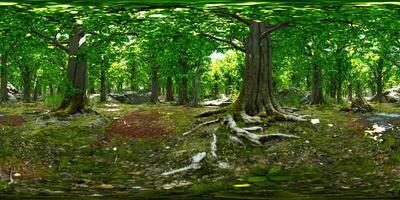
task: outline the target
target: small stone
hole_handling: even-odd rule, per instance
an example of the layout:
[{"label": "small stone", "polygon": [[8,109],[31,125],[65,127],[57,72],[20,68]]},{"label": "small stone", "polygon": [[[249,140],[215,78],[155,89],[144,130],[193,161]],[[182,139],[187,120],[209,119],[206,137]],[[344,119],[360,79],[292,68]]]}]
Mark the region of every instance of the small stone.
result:
[{"label": "small stone", "polygon": [[19,173],[14,173],[13,176],[16,177],[21,177],[21,174]]},{"label": "small stone", "polygon": [[311,123],[314,124],[319,124],[320,122],[320,120],[318,119],[311,119]]}]

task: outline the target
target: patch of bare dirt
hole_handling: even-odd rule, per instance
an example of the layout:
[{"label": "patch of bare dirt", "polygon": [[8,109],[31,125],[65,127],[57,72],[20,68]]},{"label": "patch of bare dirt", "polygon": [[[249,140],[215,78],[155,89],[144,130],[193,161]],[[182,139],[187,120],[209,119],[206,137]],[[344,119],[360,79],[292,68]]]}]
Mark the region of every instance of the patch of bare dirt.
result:
[{"label": "patch of bare dirt", "polygon": [[0,119],[0,128],[11,127],[18,127],[22,126],[25,121],[23,118],[23,117],[16,115],[7,115],[5,116],[1,116]]},{"label": "patch of bare dirt", "polygon": [[166,137],[172,134],[174,130],[173,123],[169,120],[164,117],[161,113],[157,112],[134,112],[126,115],[119,119],[113,121],[106,129],[106,138],[109,139],[115,135],[117,135],[132,138],[161,138]]}]

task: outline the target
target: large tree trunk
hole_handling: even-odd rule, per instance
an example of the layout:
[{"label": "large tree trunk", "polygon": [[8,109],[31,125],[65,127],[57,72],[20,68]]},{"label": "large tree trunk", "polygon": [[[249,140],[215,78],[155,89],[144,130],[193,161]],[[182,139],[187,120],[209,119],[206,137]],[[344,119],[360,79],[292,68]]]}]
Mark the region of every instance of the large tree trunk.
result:
[{"label": "large tree trunk", "polygon": [[136,67],[133,65],[132,64],[130,71],[130,87],[131,91],[136,91],[137,89],[137,85],[134,80],[135,80]]},{"label": "large tree trunk", "polygon": [[349,83],[348,88],[348,100],[351,102],[353,99],[353,88],[352,83]]},{"label": "large tree trunk", "polygon": [[320,77],[321,71],[318,67],[316,63],[313,63],[313,83],[312,96],[311,105],[318,105],[325,104],[325,101],[323,95],[322,84],[322,80]]},{"label": "large tree trunk", "polygon": [[54,88],[53,84],[50,84],[49,87],[49,94],[52,95],[54,94]]},{"label": "large tree trunk", "polygon": [[172,101],[174,100],[173,89],[173,82],[172,77],[168,76],[166,82],[166,101]]},{"label": "large tree trunk", "polygon": [[68,49],[69,47],[68,74],[68,80],[70,88],[66,93],[63,101],[60,106],[58,110],[62,111],[66,114],[72,114],[84,111],[86,99],[86,92],[87,70],[87,59],[86,54],[80,51],[80,41],[83,36],[84,38],[84,30],[80,28],[76,28],[70,33],[69,42]]},{"label": "large tree trunk", "polygon": [[1,66],[0,71],[1,75],[1,79],[0,94],[1,100],[0,102],[4,102],[8,101],[8,95],[7,86],[8,80],[7,63],[7,54],[3,53],[1,56]]},{"label": "large tree trunk", "polygon": [[[257,21],[251,21],[249,27],[250,31],[245,41],[245,67],[243,84],[239,96],[234,105],[236,110],[244,110],[247,115],[253,116],[262,113],[269,115],[280,115],[285,117],[289,117],[288,114],[281,110],[280,106],[275,101],[273,97],[272,60],[272,50],[270,33],[267,33],[267,27],[271,27],[266,23]],[[264,34],[261,38],[260,36]]]},{"label": "large tree trunk", "polygon": [[200,78],[201,80],[200,66],[197,66],[195,73],[195,76],[193,84],[193,92],[191,106],[195,107],[199,105],[200,99]]},{"label": "large tree trunk", "polygon": [[40,77],[38,77],[36,76],[34,91],[33,100],[36,101],[37,101],[39,97],[41,92]]},{"label": "large tree trunk", "polygon": [[373,101],[382,102],[384,101],[383,90],[383,58],[380,58],[378,61],[376,70],[374,72],[374,78],[376,86],[376,92],[375,96],[370,100]]},{"label": "large tree trunk", "polygon": [[100,74],[100,102],[106,102],[107,98],[106,85],[106,68],[103,64],[101,67]]},{"label": "large tree trunk", "polygon": [[154,104],[155,103],[157,103],[159,99],[158,98],[159,87],[158,86],[158,67],[152,67],[151,72],[151,93],[150,102]]},{"label": "large tree trunk", "polygon": [[21,73],[22,77],[23,87],[23,101],[27,103],[29,103],[31,100],[31,90],[32,74],[30,68],[26,66],[20,66]]},{"label": "large tree trunk", "polygon": [[187,64],[184,60],[182,63],[181,61],[181,65],[183,69],[183,75],[181,78],[180,83],[179,94],[177,104],[180,105],[184,105],[188,103],[189,102],[188,95],[188,76],[187,78],[189,68],[188,63]]},{"label": "large tree trunk", "polygon": [[212,96],[215,100],[216,99],[219,97],[220,90],[219,92],[219,77],[216,73],[214,76],[214,79],[212,89]]},{"label": "large tree trunk", "polygon": [[337,103],[341,103],[342,101],[342,83],[340,80],[337,84],[336,90],[337,88],[336,96],[337,94],[336,99]]}]

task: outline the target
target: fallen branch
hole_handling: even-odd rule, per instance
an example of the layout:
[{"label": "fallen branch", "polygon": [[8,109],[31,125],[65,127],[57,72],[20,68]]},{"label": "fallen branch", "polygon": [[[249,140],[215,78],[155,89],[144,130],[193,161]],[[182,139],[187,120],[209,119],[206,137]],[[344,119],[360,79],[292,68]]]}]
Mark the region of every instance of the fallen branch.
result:
[{"label": "fallen branch", "polygon": [[184,133],[183,132],[183,136],[185,136],[189,134],[194,132],[204,126],[206,126],[212,124],[217,123],[221,120],[220,119],[216,119],[214,120],[208,121],[200,124],[194,128],[189,131],[188,131]]},{"label": "fallen branch", "polygon": [[187,171],[193,169],[200,169],[201,167],[201,166],[200,162],[205,158],[206,154],[206,152],[202,152],[197,154],[192,157],[192,161],[191,164],[185,167],[178,169],[167,172],[162,173],[161,175],[163,176],[167,176],[182,172]]}]

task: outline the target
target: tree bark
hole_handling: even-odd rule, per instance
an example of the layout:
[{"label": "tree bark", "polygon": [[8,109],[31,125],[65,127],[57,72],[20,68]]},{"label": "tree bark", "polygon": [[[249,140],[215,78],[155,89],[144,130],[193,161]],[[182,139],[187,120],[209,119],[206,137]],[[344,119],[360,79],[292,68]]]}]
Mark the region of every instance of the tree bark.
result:
[{"label": "tree bark", "polygon": [[258,114],[261,112],[270,115],[276,114],[288,116],[275,101],[273,97],[272,60],[272,50],[270,33],[266,28],[271,26],[264,22],[254,21],[249,22],[249,33],[245,41],[245,67],[243,84],[239,96],[234,105],[239,110],[244,110],[247,115],[253,116]]},{"label": "tree bark", "polygon": [[184,105],[188,103],[189,102],[188,95],[188,76],[187,78],[189,68],[188,63],[187,64],[184,60],[182,63],[181,61],[181,65],[183,69],[183,75],[181,78],[180,83],[179,94],[177,104],[180,105]]},{"label": "tree bark", "polygon": [[5,102],[8,101],[8,95],[7,86],[8,80],[7,63],[7,56],[9,56],[5,53],[4,52],[1,56],[1,71],[0,69],[1,77],[1,85],[0,92],[1,102]]},{"label": "tree bark", "polygon": [[134,80],[135,80],[136,67],[133,65],[132,64],[130,71],[130,87],[131,91],[135,91],[137,90],[137,86]]},{"label": "tree bark", "polygon": [[40,95],[41,88],[40,81],[40,77],[37,77],[36,75],[35,85],[34,90],[33,101],[37,101]]},{"label": "tree bark", "polygon": [[101,67],[100,74],[100,102],[104,103],[105,101],[106,103],[107,97],[106,80],[106,68],[103,64]]},{"label": "tree bark", "polygon": [[353,87],[352,83],[349,83],[348,88],[348,99],[350,102],[353,101]]},{"label": "tree bark", "polygon": [[27,103],[29,103],[31,100],[31,89],[32,75],[31,70],[29,67],[25,66],[20,66],[21,73],[23,85],[23,101]]},{"label": "tree bark", "polygon": [[313,105],[318,105],[325,104],[325,101],[323,95],[322,84],[322,80],[320,77],[321,71],[318,67],[316,63],[313,63],[313,80],[312,99],[310,104]]},{"label": "tree bark", "polygon": [[337,84],[336,90],[337,88],[336,96],[337,94],[336,99],[337,103],[341,103],[342,101],[342,83],[340,80]]},{"label": "tree bark", "polygon": [[81,48],[80,40],[85,36],[83,28],[76,28],[70,33],[69,37],[68,52],[69,56],[68,65],[67,72],[68,70],[68,80],[70,88],[66,93],[63,101],[58,109],[66,114],[73,114],[84,111],[86,99],[86,92],[87,70],[87,57],[85,53],[80,50]]},{"label": "tree bark", "polygon": [[159,101],[158,96],[159,89],[158,84],[158,67],[156,66],[151,68],[151,93],[150,102],[154,104],[158,102]]},{"label": "tree bark", "polygon": [[200,99],[200,81],[201,79],[200,66],[197,66],[196,68],[194,81],[193,84],[193,92],[191,106],[196,107],[199,105]]},{"label": "tree bark", "polygon": [[372,99],[371,100],[371,101],[382,102],[384,101],[383,90],[383,58],[381,58],[378,60],[377,67],[374,72],[374,79],[376,87],[376,93]]},{"label": "tree bark", "polygon": [[219,78],[218,74],[214,74],[214,79],[212,89],[212,97],[215,99],[217,99],[219,95],[220,91],[219,90]]},{"label": "tree bark", "polygon": [[166,82],[166,101],[172,101],[174,100],[173,89],[173,82],[172,77],[168,76]]}]

